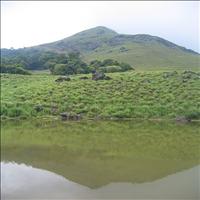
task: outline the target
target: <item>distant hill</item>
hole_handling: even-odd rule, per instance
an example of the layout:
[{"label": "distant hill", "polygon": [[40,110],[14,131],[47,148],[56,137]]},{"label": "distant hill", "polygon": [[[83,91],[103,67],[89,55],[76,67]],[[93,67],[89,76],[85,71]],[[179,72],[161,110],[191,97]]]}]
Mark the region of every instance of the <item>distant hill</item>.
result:
[{"label": "distant hill", "polygon": [[[146,68],[151,67],[179,67],[190,68],[194,67],[198,68],[200,61],[200,55],[196,52],[185,48],[166,40],[159,37],[145,34],[129,35],[123,34],[119,34],[112,30],[101,26],[99,26],[94,28],[80,32],[74,35],[55,42],[22,49],[20,49],[20,53],[23,54],[23,52],[29,52],[29,54],[34,51],[49,51],[57,53],[68,53],[74,51],[79,51],[84,61],[88,62],[97,59],[101,60],[105,59],[110,58],[117,60],[121,62],[125,62],[130,64],[137,69],[137,68],[144,67]],[[2,52],[2,56],[8,56],[10,51],[5,49]]]}]

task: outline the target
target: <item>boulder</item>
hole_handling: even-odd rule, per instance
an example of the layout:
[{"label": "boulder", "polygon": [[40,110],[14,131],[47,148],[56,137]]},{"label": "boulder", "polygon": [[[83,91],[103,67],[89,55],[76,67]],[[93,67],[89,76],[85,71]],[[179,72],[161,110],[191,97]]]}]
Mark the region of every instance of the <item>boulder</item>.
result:
[{"label": "boulder", "polygon": [[52,105],[51,108],[51,113],[54,115],[56,115],[58,111],[58,107],[56,105]]},{"label": "boulder", "polygon": [[92,75],[92,80],[97,80],[95,81],[100,80],[110,80],[111,78],[105,75],[103,72],[95,71]]},{"label": "boulder", "polygon": [[120,52],[124,52],[129,51],[126,47],[122,47],[118,50],[120,50]]},{"label": "boulder", "polygon": [[63,121],[68,120],[80,120],[81,119],[81,115],[79,114],[73,114],[66,112],[62,113],[60,113],[61,118]]},{"label": "boulder", "polygon": [[152,82],[148,79],[144,79],[143,81],[142,79],[142,83],[150,83]]},{"label": "boulder", "polygon": [[106,75],[102,72],[95,71],[92,75],[92,80],[104,80],[105,76]]},{"label": "boulder", "polygon": [[175,120],[176,122],[185,123],[192,121],[191,120],[184,116],[177,116]]},{"label": "boulder", "polygon": [[57,82],[70,81],[71,79],[69,77],[65,76],[61,76],[59,77],[54,81]]},{"label": "boulder", "polygon": [[200,78],[200,74],[189,70],[185,71],[182,73],[182,76],[183,80],[192,79],[199,79]]},{"label": "boulder", "polygon": [[176,71],[172,71],[174,72],[164,72],[163,74],[163,78],[169,78],[174,76],[178,74]]}]

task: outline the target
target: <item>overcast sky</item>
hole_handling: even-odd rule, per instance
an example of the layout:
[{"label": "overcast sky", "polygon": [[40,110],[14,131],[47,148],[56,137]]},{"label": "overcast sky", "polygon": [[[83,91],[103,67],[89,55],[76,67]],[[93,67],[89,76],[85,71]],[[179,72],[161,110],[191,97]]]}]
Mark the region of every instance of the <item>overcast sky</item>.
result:
[{"label": "overcast sky", "polygon": [[17,48],[26,47],[51,42],[62,39],[85,29],[88,29],[97,26],[105,26],[114,30],[119,33],[130,34],[137,34],[141,33],[145,34],[149,34],[162,37],[177,44],[200,52],[199,41],[200,26],[199,28],[200,19],[199,2],[195,1],[176,1],[178,2],[168,1],[163,2],[156,1],[152,2],[148,1],[136,2],[138,1],[110,1],[112,2],[104,1],[70,1],[34,1],[12,1],[1,1],[1,48],[8,48],[12,47]]}]

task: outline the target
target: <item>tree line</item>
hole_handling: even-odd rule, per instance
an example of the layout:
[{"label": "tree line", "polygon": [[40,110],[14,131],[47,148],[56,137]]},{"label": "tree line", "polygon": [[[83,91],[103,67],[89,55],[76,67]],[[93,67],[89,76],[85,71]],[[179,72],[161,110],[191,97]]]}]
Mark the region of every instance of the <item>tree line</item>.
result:
[{"label": "tree line", "polygon": [[81,57],[80,52],[71,52],[67,54],[55,53],[57,52],[44,51],[32,48],[25,48],[23,49],[14,50],[10,49],[1,49],[1,73],[7,73],[26,74],[30,74],[29,70],[38,70],[49,69],[52,74],[59,75],[85,74],[94,72],[95,71],[108,72],[106,73],[113,72],[121,72],[133,69],[129,64],[125,63],[121,63],[115,60],[111,59],[106,59],[102,61],[96,60],[92,61],[88,64],[83,61]]}]

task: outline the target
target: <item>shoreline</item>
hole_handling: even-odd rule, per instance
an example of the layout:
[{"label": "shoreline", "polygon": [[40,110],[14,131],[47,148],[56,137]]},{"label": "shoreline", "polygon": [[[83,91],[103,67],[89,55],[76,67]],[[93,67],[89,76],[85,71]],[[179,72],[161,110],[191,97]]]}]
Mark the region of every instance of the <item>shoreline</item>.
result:
[{"label": "shoreline", "polygon": [[194,122],[198,122],[199,124],[200,120],[198,119],[194,119],[190,121],[186,120],[179,120],[181,121],[174,119],[176,118],[118,118],[114,117],[106,118],[83,118],[76,120],[61,120],[63,119],[59,116],[54,116],[49,115],[45,116],[35,117],[26,118],[20,117],[10,118],[6,118],[2,119],[1,117],[1,122],[12,121],[21,121],[38,120],[51,120],[63,122],[81,122],[94,121],[92,122],[99,121],[119,121],[131,121],[142,122],[146,121],[153,122],[173,122],[183,124],[187,123],[188,124]]}]

